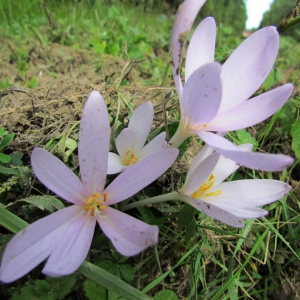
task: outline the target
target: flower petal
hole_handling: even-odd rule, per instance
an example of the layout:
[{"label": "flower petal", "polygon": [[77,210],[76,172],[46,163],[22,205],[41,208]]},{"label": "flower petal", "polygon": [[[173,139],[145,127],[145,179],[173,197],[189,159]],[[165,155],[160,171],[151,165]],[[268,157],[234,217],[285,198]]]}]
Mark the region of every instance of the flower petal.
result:
[{"label": "flower petal", "polygon": [[[218,162],[216,166],[212,172],[215,178],[214,182],[214,186],[215,186],[222,182],[240,167],[240,165],[234,161],[225,157],[221,155]],[[238,146],[236,147],[238,147],[240,151],[250,152],[252,148],[253,144],[243,144]]]},{"label": "flower petal", "polygon": [[220,110],[225,111],[241,102],[247,100],[260,86],[267,77],[273,66],[278,52],[279,44],[279,37],[275,27],[266,27],[256,32],[246,39],[232,54],[223,65],[221,75],[223,86],[223,97]]},{"label": "flower petal", "polygon": [[158,227],[153,225],[149,225],[126,214],[109,207],[108,207],[103,211],[104,217],[98,218],[99,225],[105,234],[111,241],[118,252],[125,256],[132,256],[137,254],[141,252],[147,248],[157,243],[158,237]]},{"label": "flower petal", "polygon": [[142,148],[138,154],[138,158],[140,159],[145,157],[160,150],[161,150],[165,143],[166,132],[163,132],[158,135],[152,140],[143,148]]},{"label": "flower petal", "polygon": [[206,158],[211,154],[212,154],[214,150],[207,144],[198,152],[198,153],[194,158],[191,163],[187,173],[186,182],[188,182],[190,177],[194,172],[195,168]]},{"label": "flower petal", "polygon": [[106,204],[109,205],[117,203],[126,199],[130,197],[148,185],[156,179],[166,171],[172,164],[175,160],[178,155],[178,149],[164,149],[148,156],[128,168],[117,177],[105,190],[107,194],[107,199]]},{"label": "flower petal", "polygon": [[70,274],[76,271],[82,263],[86,257],[90,247],[92,240],[95,228],[96,221],[96,217],[91,217],[89,212],[82,211],[78,218],[73,220],[73,222],[69,224],[68,229],[64,236],[60,241],[51,254],[45,266],[42,271],[45,274],[49,276],[54,277],[62,276]]},{"label": "flower petal", "polygon": [[183,110],[187,117],[190,126],[194,127],[205,124],[211,121],[216,115],[218,111],[221,102],[222,96],[222,84],[220,76],[221,67],[219,63],[210,63],[201,67],[194,72],[184,86],[183,91],[182,100],[182,104]]},{"label": "flower petal", "polygon": [[34,171],[38,179],[48,188],[53,192],[69,202],[80,205],[85,197],[84,198],[83,191],[83,186],[81,182],[77,177],[65,164],[52,154],[41,148],[35,148],[31,155],[31,164]]},{"label": "flower petal", "polygon": [[83,208],[79,206],[73,205],[72,206],[65,208],[54,213],[31,224],[13,237],[6,247],[2,259],[0,274],[0,280],[3,282],[8,283],[18,279],[23,276],[48,257],[60,241],[65,235],[71,223],[77,218],[79,213]]},{"label": "flower petal", "polygon": [[207,131],[229,131],[236,130],[249,127],[254,125],[263,121],[272,115],[284,105],[284,104],[289,98],[293,90],[293,84],[286,84],[282,86],[260,95],[247,101],[241,103],[231,109],[231,110],[219,115],[219,114],[209,123],[205,129]]},{"label": "flower petal", "polygon": [[197,15],[200,9],[207,0],[185,0],[179,8],[174,22],[172,30],[171,45],[171,51],[172,63],[173,75],[177,90],[180,98],[182,89],[182,85],[180,77],[180,67],[181,63],[182,53],[188,34]]},{"label": "flower petal", "polygon": [[214,57],[216,37],[216,24],[214,18],[208,17],[200,23],[194,32],[190,41],[186,57],[185,70],[185,81],[187,81],[191,74],[195,71],[200,67],[208,63],[214,62]]},{"label": "flower petal", "polygon": [[114,153],[110,152],[109,151],[108,160],[108,165],[107,174],[114,174],[122,172],[124,169],[125,171],[125,166],[123,165],[123,161],[120,156]]},{"label": "flower petal", "polygon": [[195,199],[188,196],[183,196],[185,197],[181,199],[191,205],[198,210],[207,215],[228,225],[239,228],[243,228],[245,226],[244,221],[242,218],[238,217],[233,214],[214,205],[213,204],[204,202],[205,201]]},{"label": "flower petal", "polygon": [[213,153],[202,161],[194,170],[192,174],[191,173],[188,181],[187,181],[182,189],[184,194],[188,195],[188,196],[197,191],[200,187],[209,177],[216,165],[219,159],[220,155],[217,153]]},{"label": "flower petal", "polygon": [[213,202],[215,205],[220,204],[224,204],[228,201],[229,205],[241,207],[259,206],[271,203],[279,199],[289,192],[291,188],[289,185],[284,182],[276,180],[266,179],[243,179],[245,180],[240,180],[228,182],[224,182],[214,187],[209,190],[210,193],[215,191],[219,189],[222,193],[216,196],[208,196],[202,197],[204,201],[211,201],[208,199],[214,198]]},{"label": "flower petal", "polygon": [[133,137],[132,142],[132,149],[131,147],[133,153],[140,151],[145,144],[150,131],[153,120],[154,114],[154,110],[152,104],[148,101],[139,106],[133,113],[130,119],[128,127],[129,128],[131,129]]},{"label": "flower petal", "polygon": [[116,139],[116,147],[119,154],[123,162],[125,161],[125,158],[128,151],[132,151],[133,137],[133,135],[131,129],[127,128],[126,128],[122,130]]},{"label": "flower petal", "polygon": [[85,188],[86,197],[90,197],[93,193],[102,193],[106,180],[107,168],[108,154],[110,138],[110,129],[107,109],[104,100],[98,91],[92,91],[85,105],[80,123],[79,138],[79,145],[78,149],[79,157],[80,170],[82,182]]},{"label": "flower petal", "polygon": [[222,155],[242,165],[252,169],[259,170],[269,171],[271,172],[280,171],[290,166],[294,162],[293,158],[285,155],[279,154],[267,154],[263,153],[243,152],[236,146],[226,139],[213,133],[195,130],[199,137],[207,143],[216,151]]}]

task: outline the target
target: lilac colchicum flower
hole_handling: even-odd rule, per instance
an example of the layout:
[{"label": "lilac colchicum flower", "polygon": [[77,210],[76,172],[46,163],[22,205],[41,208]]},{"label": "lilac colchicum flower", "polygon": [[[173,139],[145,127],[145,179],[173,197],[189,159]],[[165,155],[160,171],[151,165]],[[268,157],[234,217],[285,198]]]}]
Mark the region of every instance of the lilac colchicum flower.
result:
[{"label": "lilac colchicum flower", "polygon": [[[191,205],[200,211],[228,225],[240,228],[245,227],[244,219],[249,219],[258,218],[267,214],[268,212],[258,207],[259,206],[271,203],[283,197],[292,188],[287,184],[278,180],[258,179],[249,179],[226,182],[222,182],[235,171],[239,168],[238,164],[214,151],[209,145],[205,145],[193,160],[190,166],[185,183],[182,188],[177,191],[128,204],[123,207],[123,211],[137,207],[167,201],[182,201]],[[240,151],[245,152],[251,151],[252,146],[250,143],[238,146]]]},{"label": "lilac colchicum flower", "polygon": [[79,159],[81,180],[65,165],[57,158],[41,148],[34,149],[31,158],[32,167],[39,180],[52,191],[64,199],[73,204],[33,223],[14,236],[7,246],[3,255],[0,272],[0,281],[7,283],[11,282],[23,276],[40,263],[49,257],[43,269],[44,274],[55,277],[73,273],[82,264],[89,250],[92,240],[96,223],[98,222],[102,230],[121,254],[128,256],[135,255],[158,241],[158,226],[151,226],[119,211],[110,206],[130,197],[149,184],[169,168],[178,155],[178,149],[168,149],[153,154],[144,159],[140,164],[126,170],[104,189],[106,178],[110,132],[107,108],[101,95],[94,90],[90,95],[84,108],[79,130]]},{"label": "lilac colchicum flower", "polygon": [[[257,207],[271,203],[283,197],[292,188],[287,184],[278,180],[260,179],[249,179],[226,182],[222,182],[235,171],[240,167],[235,162],[226,158],[218,153],[212,153],[213,149],[206,145],[193,160],[190,166],[184,186],[179,191],[181,200],[191,205],[200,211],[226,224],[239,228],[244,227],[244,219],[257,218],[266,215],[267,211]],[[250,152],[252,145],[248,144],[238,146],[242,152]]]},{"label": "lilac colchicum flower", "polygon": [[178,147],[188,137],[197,135],[216,151],[240,164],[250,168],[271,171],[279,171],[294,163],[290,156],[247,152],[242,151],[228,140],[211,132],[225,132],[245,128],[256,124],[268,118],[284,105],[293,91],[293,84],[286,84],[253,98],[249,99],[264,81],[270,72],[277,56],[279,45],[279,37],[275,27],[266,27],[254,33],[237,48],[222,66],[214,61],[214,54],[216,35],[216,25],[214,19],[210,17],[204,20],[196,29],[191,39],[188,49],[185,66],[185,83],[183,87],[180,77],[180,67],[182,52],[187,36],[196,14],[194,10],[199,7],[199,1],[193,0],[187,0],[181,6],[174,23],[171,42],[171,48],[173,75],[180,99],[181,115],[180,123],[177,131],[169,143],[169,147]]},{"label": "lilac colchicum flower", "polygon": [[158,151],[164,151],[163,147],[165,143],[165,131],[157,136],[145,146],[144,146],[152,125],[154,114],[153,105],[149,102],[145,102],[134,111],[132,115],[127,128],[123,129],[116,139],[116,147],[119,155],[111,152],[109,152],[108,161],[108,167],[107,174],[113,174],[121,172],[127,168],[141,161],[141,160]]}]

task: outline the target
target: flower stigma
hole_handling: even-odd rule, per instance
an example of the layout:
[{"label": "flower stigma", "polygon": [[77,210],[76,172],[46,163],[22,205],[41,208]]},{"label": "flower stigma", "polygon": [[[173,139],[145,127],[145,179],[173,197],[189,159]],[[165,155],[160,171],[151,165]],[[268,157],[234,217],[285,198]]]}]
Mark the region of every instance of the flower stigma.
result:
[{"label": "flower stigma", "polygon": [[[198,190],[194,192],[190,195],[192,198],[199,199],[202,194],[210,189],[214,184],[214,179],[215,177],[212,173],[207,180],[200,186]],[[220,190],[218,190],[213,192],[205,194],[205,196],[213,196],[221,194],[223,192]]]},{"label": "flower stigma", "polygon": [[125,166],[129,166],[137,163],[138,159],[134,153],[129,150],[125,153],[125,157],[124,164]]},{"label": "flower stigma", "polygon": [[99,193],[95,193],[90,197],[86,200],[86,203],[83,209],[87,211],[90,210],[90,215],[93,216],[94,216],[96,210],[100,212],[101,213],[106,207],[107,206],[102,204],[105,203],[107,199],[107,194],[105,191],[103,194],[103,199],[102,201],[101,196]]}]

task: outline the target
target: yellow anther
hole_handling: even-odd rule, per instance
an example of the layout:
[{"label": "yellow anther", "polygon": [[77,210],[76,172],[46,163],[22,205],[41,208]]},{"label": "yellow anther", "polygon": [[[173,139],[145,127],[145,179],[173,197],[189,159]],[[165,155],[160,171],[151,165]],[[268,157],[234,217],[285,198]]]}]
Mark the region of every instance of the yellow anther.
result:
[{"label": "yellow anther", "polygon": [[214,196],[222,194],[222,191],[220,190],[215,191],[210,193],[205,194],[205,196]]},{"label": "yellow anther", "polygon": [[213,174],[211,174],[207,180],[208,181],[206,181],[200,186],[198,190],[194,192],[190,195],[192,198],[199,199],[202,193],[203,193],[211,188],[214,184],[213,179],[214,181],[214,177],[215,178]]},{"label": "yellow anther", "polygon": [[101,199],[101,195],[97,193],[95,193],[90,197],[86,200],[86,203],[84,207],[85,210],[90,210],[90,215],[94,217],[95,213],[96,210],[101,211],[105,209],[106,207],[106,206],[101,204],[106,201],[107,195],[104,191],[103,198],[104,198],[103,202]]},{"label": "yellow anther", "polygon": [[138,159],[135,155],[134,153],[129,150],[125,153],[124,165],[127,166],[129,166],[134,164],[137,163]]}]

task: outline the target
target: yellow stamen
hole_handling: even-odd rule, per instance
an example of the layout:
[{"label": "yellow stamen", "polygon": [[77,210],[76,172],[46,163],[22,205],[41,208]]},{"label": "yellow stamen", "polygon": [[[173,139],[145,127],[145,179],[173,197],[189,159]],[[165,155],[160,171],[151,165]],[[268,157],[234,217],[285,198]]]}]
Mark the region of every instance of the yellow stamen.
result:
[{"label": "yellow stamen", "polygon": [[[200,186],[198,190],[194,192],[190,195],[192,198],[199,199],[202,194],[207,191],[212,187],[213,187],[214,183],[214,178],[215,178],[213,174],[211,174],[207,180]],[[217,191],[205,194],[207,196],[212,196],[221,194],[223,192],[220,190]]]},{"label": "yellow stamen", "polygon": [[102,202],[101,197],[101,195],[97,193],[95,193],[90,197],[86,200],[86,203],[83,209],[87,211],[90,210],[90,215],[93,216],[95,215],[95,211],[97,210],[101,212],[103,210],[106,208],[106,205],[102,205],[104,204],[102,203],[105,202],[107,198],[107,195],[104,191],[103,196],[103,200]]},{"label": "yellow stamen", "polygon": [[125,153],[124,165],[127,166],[129,166],[134,164],[137,163],[138,159],[134,153],[129,150]]},{"label": "yellow stamen", "polygon": [[215,191],[210,193],[205,194],[205,196],[214,196],[222,194],[222,191],[220,190]]}]

